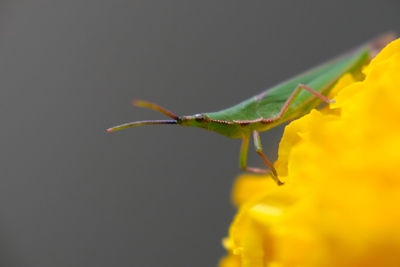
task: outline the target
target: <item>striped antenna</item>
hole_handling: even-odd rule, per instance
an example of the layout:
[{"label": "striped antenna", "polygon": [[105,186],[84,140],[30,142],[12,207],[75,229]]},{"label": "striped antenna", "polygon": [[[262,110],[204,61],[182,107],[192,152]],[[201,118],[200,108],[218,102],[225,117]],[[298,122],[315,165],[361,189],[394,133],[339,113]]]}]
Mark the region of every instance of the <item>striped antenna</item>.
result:
[{"label": "striped antenna", "polygon": [[146,121],[139,121],[131,122],[127,123],[112,127],[106,130],[108,132],[116,131],[119,130],[131,127],[138,126],[146,125],[163,124],[177,124],[177,121],[175,120],[150,120]]},{"label": "striped antenna", "polygon": [[138,107],[143,107],[152,109],[158,111],[175,120],[177,120],[178,119],[178,115],[177,115],[163,107],[160,106],[160,105],[146,101],[140,100],[135,100],[131,103],[134,105]]}]

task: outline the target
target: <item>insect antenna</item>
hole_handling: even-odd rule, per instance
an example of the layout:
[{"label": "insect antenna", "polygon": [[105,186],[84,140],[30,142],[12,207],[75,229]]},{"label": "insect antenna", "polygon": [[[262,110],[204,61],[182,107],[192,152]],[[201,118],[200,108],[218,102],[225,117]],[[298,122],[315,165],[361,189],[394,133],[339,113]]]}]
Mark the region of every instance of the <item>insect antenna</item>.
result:
[{"label": "insect antenna", "polygon": [[105,131],[110,132],[115,131],[131,127],[138,126],[146,125],[163,124],[177,124],[177,121],[175,120],[148,120],[146,121],[139,121],[131,122],[115,126],[108,129]]},{"label": "insect antenna", "polygon": [[163,124],[178,124],[177,121],[179,117],[179,116],[170,111],[165,108],[153,103],[141,100],[135,100],[131,103],[138,107],[143,107],[152,109],[160,112],[164,114],[173,119],[174,120],[154,120],[138,121],[126,123],[112,127],[108,129],[107,128],[107,132],[110,132],[119,130],[131,127],[146,125]]},{"label": "insect antenna", "polygon": [[149,108],[160,112],[171,118],[176,120],[178,119],[178,115],[177,115],[165,108],[160,106],[160,105],[146,101],[142,100],[134,100],[132,103],[134,106],[141,107]]}]

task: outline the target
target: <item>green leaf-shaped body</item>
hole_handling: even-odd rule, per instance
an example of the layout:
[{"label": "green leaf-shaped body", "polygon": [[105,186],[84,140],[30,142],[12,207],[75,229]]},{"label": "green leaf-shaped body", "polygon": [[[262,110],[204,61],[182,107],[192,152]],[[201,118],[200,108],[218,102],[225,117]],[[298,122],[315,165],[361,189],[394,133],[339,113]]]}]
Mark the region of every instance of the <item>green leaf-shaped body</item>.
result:
[{"label": "green leaf-shaped body", "polygon": [[289,80],[275,86],[232,107],[216,112],[202,114],[197,117],[205,116],[207,120],[199,120],[189,119],[196,116],[184,116],[180,124],[184,126],[194,126],[217,132],[231,138],[245,138],[249,136],[252,131],[264,131],[290,120],[301,116],[307,113],[312,109],[317,107],[321,104],[322,100],[306,90],[301,90],[280,119],[268,122],[268,119],[276,118],[287,100],[299,84],[303,84],[324,95],[326,95],[338,80],[342,76],[347,73],[353,73],[360,70],[361,66],[370,60],[370,50],[366,46],[314,68]]}]

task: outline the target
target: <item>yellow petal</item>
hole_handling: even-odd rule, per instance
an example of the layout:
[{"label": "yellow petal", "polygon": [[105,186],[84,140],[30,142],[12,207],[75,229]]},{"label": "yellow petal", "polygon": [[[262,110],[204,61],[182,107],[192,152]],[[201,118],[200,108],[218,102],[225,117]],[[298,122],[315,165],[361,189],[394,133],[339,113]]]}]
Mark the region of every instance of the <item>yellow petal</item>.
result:
[{"label": "yellow petal", "polygon": [[312,267],[329,266],[400,266],[400,187],[400,40],[396,40],[383,50],[365,70],[366,78],[361,81],[356,81],[350,76],[344,76],[337,84],[332,92],[337,102],[328,109],[313,111],[299,119],[290,123],[286,128],[279,147],[278,160],[275,165],[279,174],[285,177],[286,185],[277,188],[270,180],[247,175],[240,177],[234,185],[233,200],[240,208],[231,226],[228,239],[223,243],[230,253],[220,266],[257,266],[280,267],[303,266]]},{"label": "yellow petal", "polygon": [[245,202],[264,194],[269,191],[275,189],[276,185],[273,181],[269,176],[262,176],[258,175],[244,174],[237,178],[233,187],[232,200],[235,205],[239,206]]}]

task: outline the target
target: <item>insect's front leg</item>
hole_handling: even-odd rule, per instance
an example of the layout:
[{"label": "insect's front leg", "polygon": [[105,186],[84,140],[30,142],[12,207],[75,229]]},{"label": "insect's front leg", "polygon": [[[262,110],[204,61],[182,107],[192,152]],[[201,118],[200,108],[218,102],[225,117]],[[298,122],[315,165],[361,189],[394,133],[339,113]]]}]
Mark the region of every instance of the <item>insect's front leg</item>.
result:
[{"label": "insect's front leg", "polygon": [[240,166],[243,170],[255,173],[266,174],[270,173],[273,175],[271,175],[274,180],[278,185],[283,185],[284,183],[283,182],[279,180],[277,173],[275,169],[265,156],[262,151],[262,147],[261,145],[259,136],[257,131],[253,132],[254,143],[256,150],[256,151],[262,158],[271,171],[263,169],[256,168],[250,167],[247,166],[248,148],[250,139],[250,137],[247,137],[242,140],[239,163]]}]

